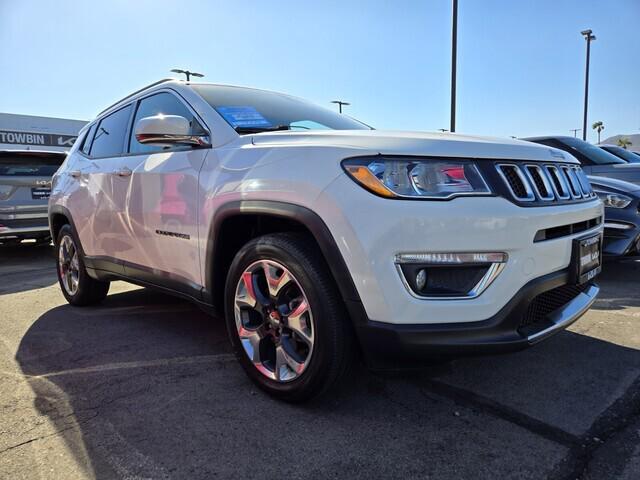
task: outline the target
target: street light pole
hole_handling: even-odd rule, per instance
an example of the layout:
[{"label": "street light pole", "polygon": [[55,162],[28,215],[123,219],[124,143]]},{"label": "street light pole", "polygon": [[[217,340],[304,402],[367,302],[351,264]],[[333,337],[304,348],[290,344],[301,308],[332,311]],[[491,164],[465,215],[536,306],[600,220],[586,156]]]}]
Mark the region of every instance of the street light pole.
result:
[{"label": "street light pole", "polygon": [[455,132],[456,124],[456,87],[457,65],[457,28],[458,6],[458,0],[452,0],[452,44],[451,86],[451,101],[450,124],[450,132]]},{"label": "street light pole", "polygon": [[196,72],[192,72],[188,70],[176,69],[172,69],[171,72],[181,74],[185,74],[187,82],[188,81],[190,81],[191,76],[200,78],[204,77],[204,75],[200,73]]},{"label": "street light pole", "polygon": [[339,113],[342,114],[342,107],[345,106],[349,106],[350,104],[350,103],[338,100],[331,101],[331,103],[337,104],[339,107]]},{"label": "street light pole", "polygon": [[576,129],[570,129],[574,134],[574,138],[578,137],[577,136],[577,131],[581,131],[583,129],[578,128]]},{"label": "street light pole", "polygon": [[585,83],[584,106],[583,126],[582,131],[582,139],[586,141],[587,123],[588,100],[589,78],[590,54],[590,45],[591,41],[596,40],[596,36],[592,34],[591,28],[580,32],[584,37],[586,41],[586,62]]}]

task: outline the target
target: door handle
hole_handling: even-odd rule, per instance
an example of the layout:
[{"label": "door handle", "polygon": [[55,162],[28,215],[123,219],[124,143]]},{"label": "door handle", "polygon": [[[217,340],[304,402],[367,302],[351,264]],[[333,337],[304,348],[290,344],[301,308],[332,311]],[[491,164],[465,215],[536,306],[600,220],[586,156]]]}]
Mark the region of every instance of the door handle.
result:
[{"label": "door handle", "polygon": [[69,173],[69,175],[73,178],[79,178],[81,175],[81,171],[79,170],[71,170]]},{"label": "door handle", "polygon": [[131,176],[132,172],[132,170],[126,167],[125,167],[113,172],[120,177],[127,177]]}]

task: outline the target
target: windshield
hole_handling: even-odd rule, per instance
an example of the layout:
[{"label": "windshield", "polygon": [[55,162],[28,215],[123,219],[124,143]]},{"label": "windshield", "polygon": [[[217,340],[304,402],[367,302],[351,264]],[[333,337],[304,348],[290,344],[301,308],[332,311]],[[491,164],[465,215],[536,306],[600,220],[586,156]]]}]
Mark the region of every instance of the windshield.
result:
[{"label": "windshield", "polygon": [[13,157],[9,156],[3,156],[0,160],[0,176],[34,176],[51,177],[58,169],[64,160],[64,156],[45,158],[21,157],[17,156]]},{"label": "windshield", "polygon": [[193,85],[194,90],[200,94],[238,133],[255,133],[267,131],[290,130],[300,131],[315,130],[370,130],[368,126],[347,116],[316,105],[301,99],[278,93],[254,89],[239,87],[212,85]]},{"label": "windshield", "polygon": [[623,164],[628,163],[623,160],[608,152],[600,148],[589,143],[576,138],[563,138],[561,141],[566,145],[576,150],[593,162],[595,164],[601,165],[616,164]]},{"label": "windshield", "polygon": [[630,163],[640,163],[640,156],[637,155],[621,147],[613,146],[609,146],[605,147],[601,147],[605,150],[625,160]]}]

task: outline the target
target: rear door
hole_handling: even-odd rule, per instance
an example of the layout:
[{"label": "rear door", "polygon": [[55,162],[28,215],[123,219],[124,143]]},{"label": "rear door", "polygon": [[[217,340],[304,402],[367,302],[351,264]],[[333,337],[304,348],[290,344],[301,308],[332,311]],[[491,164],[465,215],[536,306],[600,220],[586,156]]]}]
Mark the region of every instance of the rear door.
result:
[{"label": "rear door", "polygon": [[26,151],[1,151],[0,156],[0,226],[0,234],[3,227],[17,231],[36,233],[48,230],[47,208],[48,201],[51,191],[51,179],[66,157],[65,153]]},{"label": "rear door", "polygon": [[85,254],[102,263],[105,270],[113,270],[119,273],[124,272],[120,264],[116,269],[110,264],[119,262],[132,247],[125,234],[127,220],[124,216],[125,200],[129,188],[130,178],[125,168],[125,140],[133,105],[129,104],[100,119],[90,131],[70,172],[79,187],[74,189],[68,202]]}]

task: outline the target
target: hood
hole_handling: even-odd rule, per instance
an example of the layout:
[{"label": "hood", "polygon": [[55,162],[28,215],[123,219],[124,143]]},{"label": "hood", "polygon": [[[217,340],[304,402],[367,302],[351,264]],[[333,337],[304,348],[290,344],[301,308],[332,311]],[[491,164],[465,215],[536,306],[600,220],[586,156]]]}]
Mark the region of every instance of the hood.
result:
[{"label": "hood", "polygon": [[373,154],[394,155],[409,155],[512,160],[520,160],[546,162],[563,162],[579,163],[570,153],[551,147],[513,139],[496,138],[447,133],[435,133],[400,131],[362,130],[316,130],[318,131],[298,132],[285,131],[279,132],[268,132],[252,135],[252,143],[257,146],[314,146],[341,147],[362,150],[352,155],[369,155]]},{"label": "hood", "polygon": [[603,187],[608,190],[618,193],[632,193],[640,197],[640,186],[636,184],[613,178],[589,175],[588,177],[590,182],[594,188]]}]

